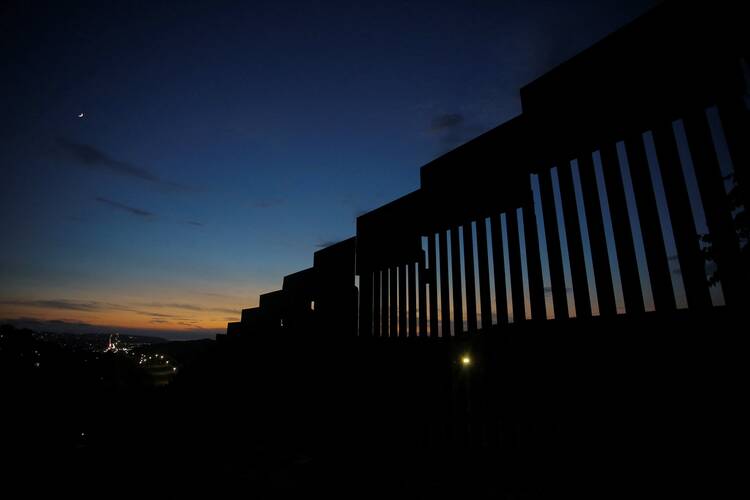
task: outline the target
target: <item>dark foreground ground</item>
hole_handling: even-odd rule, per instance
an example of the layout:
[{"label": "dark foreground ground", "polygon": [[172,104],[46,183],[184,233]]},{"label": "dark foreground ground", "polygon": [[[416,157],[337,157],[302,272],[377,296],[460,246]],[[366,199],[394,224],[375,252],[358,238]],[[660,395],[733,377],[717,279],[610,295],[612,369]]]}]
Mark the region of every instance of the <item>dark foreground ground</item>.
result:
[{"label": "dark foreground ground", "polygon": [[[3,479],[31,485],[103,491],[157,487],[172,492],[207,491],[219,496],[268,493],[411,496],[446,495],[503,498],[609,497],[619,495],[672,498],[682,491],[714,495],[726,487],[738,466],[728,451],[737,443],[744,410],[743,351],[736,339],[742,321],[723,312],[712,315],[563,323],[552,325],[519,324],[504,334],[489,332],[471,340],[385,339],[313,342],[310,337],[152,346],[146,354],[163,353],[180,369],[164,384],[163,371],[143,369],[138,356],[76,354],[6,333],[1,346]],[[468,367],[460,361],[466,355],[472,359]]]}]

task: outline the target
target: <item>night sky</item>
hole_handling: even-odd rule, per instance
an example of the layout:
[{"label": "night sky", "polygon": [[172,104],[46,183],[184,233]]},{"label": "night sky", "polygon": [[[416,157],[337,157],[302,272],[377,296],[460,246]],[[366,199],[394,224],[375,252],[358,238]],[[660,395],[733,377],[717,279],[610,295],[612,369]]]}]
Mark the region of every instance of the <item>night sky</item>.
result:
[{"label": "night sky", "polygon": [[0,123],[0,322],[11,321],[41,330],[150,333],[170,338],[195,338],[225,331],[227,321],[238,321],[240,308],[257,305],[257,294],[279,288],[283,276],[310,266],[315,249],[354,235],[356,216],[418,188],[420,165],[520,113],[519,88],[657,4],[656,0],[540,1],[476,1],[448,2],[236,2],[3,2],[0,13],[2,119]]}]

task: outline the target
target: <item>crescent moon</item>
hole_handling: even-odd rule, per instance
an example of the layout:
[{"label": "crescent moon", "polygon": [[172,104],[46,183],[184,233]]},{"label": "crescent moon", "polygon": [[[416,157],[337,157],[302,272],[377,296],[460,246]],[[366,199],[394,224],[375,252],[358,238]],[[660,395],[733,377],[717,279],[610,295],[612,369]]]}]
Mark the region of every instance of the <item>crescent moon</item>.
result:
[{"label": "crescent moon", "polygon": [[78,116],[78,118],[82,118],[84,117],[84,113],[80,113],[76,116]]}]

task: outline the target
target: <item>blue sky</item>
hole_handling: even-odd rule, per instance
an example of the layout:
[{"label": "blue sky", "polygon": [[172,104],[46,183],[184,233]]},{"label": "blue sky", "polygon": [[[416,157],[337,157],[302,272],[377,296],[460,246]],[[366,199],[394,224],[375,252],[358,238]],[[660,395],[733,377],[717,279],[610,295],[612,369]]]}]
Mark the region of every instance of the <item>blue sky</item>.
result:
[{"label": "blue sky", "polygon": [[11,2],[0,8],[3,46],[11,49],[0,63],[3,122],[0,126],[1,211],[0,216],[0,319],[80,331],[135,331],[181,338],[211,335],[239,316],[239,308],[256,305],[258,293],[278,288],[284,275],[312,265],[312,253],[321,245],[354,235],[354,217],[417,188],[420,165],[521,112],[518,88],[637,16],[656,1],[535,1],[383,2],[365,7],[353,2],[149,2],[136,7],[132,2]]}]

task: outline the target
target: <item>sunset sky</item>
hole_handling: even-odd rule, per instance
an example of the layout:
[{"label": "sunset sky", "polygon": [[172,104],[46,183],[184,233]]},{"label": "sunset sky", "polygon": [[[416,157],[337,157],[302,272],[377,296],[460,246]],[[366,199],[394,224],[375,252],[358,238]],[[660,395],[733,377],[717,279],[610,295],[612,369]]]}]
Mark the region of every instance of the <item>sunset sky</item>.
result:
[{"label": "sunset sky", "polygon": [[373,2],[168,2],[11,2],[0,5],[0,38],[4,50],[0,63],[0,175],[0,323],[12,322],[39,330],[146,333],[171,338],[199,338],[225,331],[227,321],[238,321],[241,308],[257,305],[258,294],[280,288],[282,276],[310,266],[315,249],[354,235],[356,216],[418,188],[420,165],[520,113],[519,88],[647,10],[656,0]]}]

